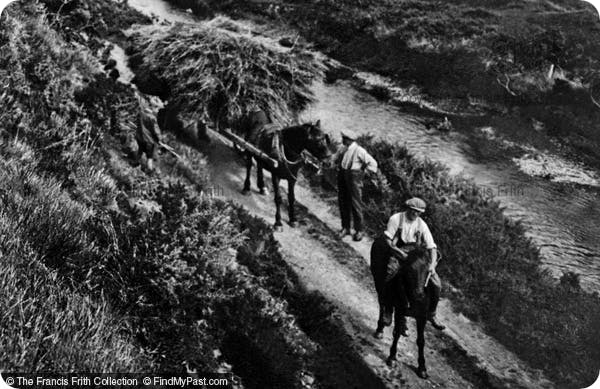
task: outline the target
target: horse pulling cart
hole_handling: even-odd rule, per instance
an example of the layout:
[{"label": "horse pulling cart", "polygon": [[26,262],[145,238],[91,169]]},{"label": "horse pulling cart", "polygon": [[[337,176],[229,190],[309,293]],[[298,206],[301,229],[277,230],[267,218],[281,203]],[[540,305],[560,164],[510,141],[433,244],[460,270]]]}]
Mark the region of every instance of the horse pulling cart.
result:
[{"label": "horse pulling cart", "polygon": [[[246,152],[249,152],[255,159],[259,159],[268,165],[270,168],[275,169],[279,166],[279,162],[271,157],[251,143],[247,141],[238,135],[234,134],[230,129],[225,129],[218,132],[221,135],[232,142],[234,146]],[[303,162],[316,171],[320,170],[321,165],[318,159],[313,156],[306,150],[302,154]]]},{"label": "horse pulling cart", "polygon": [[232,142],[236,146],[240,149],[244,151],[249,152],[253,157],[261,160],[268,164],[272,168],[274,169],[278,167],[278,161],[272,158],[252,144],[241,137],[235,134],[229,129],[224,130],[217,132]]},{"label": "horse pulling cart", "polygon": [[[282,229],[280,209],[282,202],[279,183],[282,179],[288,181],[288,209],[290,218],[289,225],[295,227],[296,219],[294,210],[295,198],[294,189],[300,169],[304,166],[308,166],[316,171],[320,170],[321,162],[331,156],[329,148],[331,143],[328,135],[324,133],[320,127],[320,121],[281,128],[267,120],[258,121],[248,120],[249,124],[240,128],[242,136],[234,133],[229,129],[223,129],[216,132],[219,136],[233,143],[234,147],[241,149],[246,157],[246,177],[242,191],[245,195],[251,193],[251,172],[254,160],[256,161],[257,179],[257,185],[260,194],[268,193],[264,180],[263,168],[270,170],[276,210],[275,219],[275,229]],[[261,116],[267,117],[263,111]]]}]

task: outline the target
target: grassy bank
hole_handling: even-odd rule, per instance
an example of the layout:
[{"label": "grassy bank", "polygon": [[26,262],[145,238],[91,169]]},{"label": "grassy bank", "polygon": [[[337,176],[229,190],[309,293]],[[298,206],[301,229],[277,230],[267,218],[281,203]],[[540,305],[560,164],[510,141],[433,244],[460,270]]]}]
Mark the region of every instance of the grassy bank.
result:
[{"label": "grassy bank", "polygon": [[368,228],[373,235],[381,233],[390,214],[399,211],[403,202],[414,195],[427,200],[428,208],[424,217],[445,257],[437,268],[441,277],[458,289],[450,295],[461,311],[471,318],[484,324],[486,330],[534,367],[542,369],[562,387],[585,387],[595,380],[600,362],[600,299],[597,294],[589,294],[580,289],[576,276],[567,273],[558,283],[546,272],[540,269],[539,253],[525,236],[523,227],[504,216],[498,204],[485,198],[473,183],[450,177],[442,166],[429,162],[422,162],[415,158],[402,146],[389,144],[369,138],[359,140],[380,163],[380,167],[390,186],[368,182],[363,195],[367,202],[365,214]]},{"label": "grassy bank", "polygon": [[[80,227],[94,216],[94,208],[72,198],[64,187],[72,187],[79,171],[74,167],[82,162],[93,172],[87,190],[100,191],[111,184],[92,162],[85,146],[93,142],[98,133],[92,135],[90,123],[75,104],[72,93],[78,80],[91,76],[92,64],[73,50],[66,50],[59,38],[35,8],[25,8],[18,12],[4,11],[2,20],[0,60],[2,64],[2,81],[7,87],[2,95],[0,142],[2,171],[0,181],[2,220],[0,248],[3,296],[1,304],[6,315],[2,328],[2,366],[19,371],[133,371],[153,368],[152,358],[146,350],[140,349],[128,324],[103,296],[91,297],[85,287],[60,274],[54,265],[63,262],[66,257],[84,258],[94,247],[86,244],[87,235]],[[75,71],[59,63],[73,63],[80,68]]]},{"label": "grassy bank", "polygon": [[[188,147],[172,143],[182,159],[163,154],[155,173],[149,174],[121,152],[138,112],[132,87],[113,81],[102,72],[96,44],[111,35],[111,28],[82,35],[80,30],[63,28],[83,9],[63,7],[60,15],[50,14],[38,5],[14,4],[2,16],[0,60],[2,84],[8,86],[1,96],[0,161],[0,199],[2,224],[0,238],[0,288],[5,291],[1,304],[9,319],[2,328],[2,351],[0,358],[4,367],[24,371],[169,371],[186,372],[185,368],[237,374],[246,387],[263,387],[278,383],[285,387],[311,387],[318,384],[311,376],[310,356],[316,346],[299,328],[285,301],[271,294],[260,279],[237,260],[237,253],[248,247],[247,221],[235,205],[201,195],[201,189],[210,186],[202,156]],[[93,4],[110,15],[112,1],[100,1]],[[270,230],[258,220],[252,220],[251,227]],[[98,16],[93,9],[86,7],[93,18]]]}]

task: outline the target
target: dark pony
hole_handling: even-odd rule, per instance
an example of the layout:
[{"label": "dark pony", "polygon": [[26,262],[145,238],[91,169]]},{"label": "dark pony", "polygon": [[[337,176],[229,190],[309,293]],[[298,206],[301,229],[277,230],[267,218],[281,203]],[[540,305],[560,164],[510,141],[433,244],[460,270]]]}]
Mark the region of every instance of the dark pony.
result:
[{"label": "dark pony", "polygon": [[[371,272],[374,278],[380,309],[379,319],[375,336],[379,338],[383,333],[384,327],[390,325],[392,320],[392,309],[394,320],[393,340],[387,361],[388,365],[393,365],[396,358],[398,340],[401,335],[406,336],[406,316],[413,316],[417,323],[417,343],[419,352],[417,374],[423,378],[427,378],[427,374],[424,356],[424,333],[432,292],[431,287],[425,287],[428,278],[429,259],[426,249],[414,245],[409,252],[407,259],[400,261],[393,257],[390,249],[383,236],[374,240],[371,250]],[[411,310],[407,311],[409,301],[411,306]]]},{"label": "dark pony", "polygon": [[255,158],[257,163],[257,185],[261,194],[267,194],[263,176],[263,168],[271,172],[276,209],[275,222],[275,229],[282,228],[280,209],[282,201],[279,188],[279,181],[283,179],[288,181],[288,200],[289,222],[290,226],[294,227],[296,223],[294,208],[295,200],[294,188],[300,170],[310,157],[307,153],[320,160],[327,158],[331,155],[330,147],[331,143],[329,136],[322,131],[319,120],[315,123],[306,123],[281,129],[272,124],[264,111],[255,111],[250,114],[240,128],[242,135],[251,143],[276,162],[278,166],[274,166],[262,158],[257,158],[250,152],[245,153],[247,169],[243,192],[249,194],[251,186],[252,159]]},{"label": "dark pony", "polygon": [[[425,343],[424,332],[427,320],[427,315],[431,298],[431,289],[426,286],[428,279],[429,260],[425,249],[421,248],[417,248],[409,253],[407,260],[399,272],[391,281],[391,296],[394,308],[394,322],[393,339],[389,356],[387,360],[388,365],[392,365],[396,359],[397,347],[398,340],[403,330],[405,320],[403,316],[412,316],[416,319],[417,329],[418,360],[417,375],[422,378],[428,378],[424,354],[424,347]],[[411,307],[409,312],[406,311],[407,303],[410,302]]]}]

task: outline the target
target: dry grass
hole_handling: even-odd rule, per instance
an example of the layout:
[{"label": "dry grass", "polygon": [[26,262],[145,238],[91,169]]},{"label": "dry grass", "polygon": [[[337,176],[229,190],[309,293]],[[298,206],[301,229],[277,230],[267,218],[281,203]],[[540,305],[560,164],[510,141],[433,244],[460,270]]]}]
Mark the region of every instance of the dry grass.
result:
[{"label": "dry grass", "polygon": [[[116,319],[106,301],[95,301],[72,291],[58,279],[56,272],[48,269],[35,259],[35,254],[24,246],[3,256],[0,265],[0,293],[5,297],[0,300],[0,307],[3,317],[3,324],[0,328],[0,363],[6,371],[86,371],[127,372],[151,369],[150,361],[129,338],[131,337],[123,322]],[[0,217],[3,226],[8,225],[6,217]]]},{"label": "dry grass", "polygon": [[170,87],[173,98],[180,103],[185,113],[201,117],[207,116],[215,123],[228,125],[255,106],[268,110],[275,122],[286,123],[294,116],[294,111],[302,108],[312,101],[312,94],[308,88],[313,79],[322,73],[321,65],[309,54],[296,51],[285,52],[259,44],[248,37],[213,27],[194,27],[178,25],[170,28],[160,26],[143,28],[134,37],[134,53],[140,55],[144,60],[135,72],[151,72],[167,82]]}]

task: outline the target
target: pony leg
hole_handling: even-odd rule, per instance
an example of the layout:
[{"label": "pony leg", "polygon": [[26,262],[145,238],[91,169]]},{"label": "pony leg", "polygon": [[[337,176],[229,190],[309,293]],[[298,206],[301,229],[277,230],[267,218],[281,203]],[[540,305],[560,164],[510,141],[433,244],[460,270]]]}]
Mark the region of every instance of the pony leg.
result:
[{"label": "pony leg", "polygon": [[398,281],[397,290],[394,303],[395,315],[394,319],[395,323],[394,330],[394,336],[401,336],[408,337],[407,330],[407,320],[406,318],[407,314],[408,302],[404,286],[399,277]]},{"label": "pony leg", "polygon": [[390,353],[388,357],[387,362],[388,366],[392,366],[396,360],[397,348],[397,344],[401,333],[400,329],[405,327],[405,318],[400,310],[396,308],[394,314],[394,323],[393,338],[392,343],[390,349]]},{"label": "pony leg", "polygon": [[375,338],[379,339],[383,338],[383,334],[384,328],[390,324],[388,318],[391,313],[384,295],[385,292],[382,286],[378,288],[376,284],[376,290],[378,295],[379,315],[377,323],[377,327],[374,334],[373,334]]},{"label": "pony leg", "polygon": [[244,195],[250,193],[251,185],[251,179],[252,161],[252,157],[249,153],[247,154],[246,155],[246,178],[244,184],[243,191]]},{"label": "pony leg", "polygon": [[427,371],[425,363],[424,350],[425,341],[424,337],[424,333],[426,322],[426,317],[423,315],[419,315],[417,318],[417,334],[418,356],[418,365],[417,374],[420,378],[427,379],[428,377]]},{"label": "pony leg", "polygon": [[274,195],[275,204],[276,208],[275,223],[275,230],[281,231],[282,227],[281,219],[280,208],[282,201],[280,193],[279,184],[279,179],[274,172],[272,174],[272,179]]},{"label": "pony leg", "polygon": [[289,221],[290,226],[295,227],[296,223],[295,212],[295,181],[288,180],[288,209],[289,217],[290,223]]},{"label": "pony leg", "polygon": [[398,281],[397,287],[398,289],[395,294],[393,306],[394,314],[394,319],[393,340],[388,359],[388,365],[392,365],[396,359],[397,347],[397,343],[400,336],[408,336],[407,332],[405,299],[403,287],[400,281],[397,277],[395,280]]},{"label": "pony leg", "polygon": [[264,182],[263,167],[263,163],[259,161],[257,161],[257,185],[259,189],[261,195],[265,195],[268,194],[268,190],[267,190]]}]

